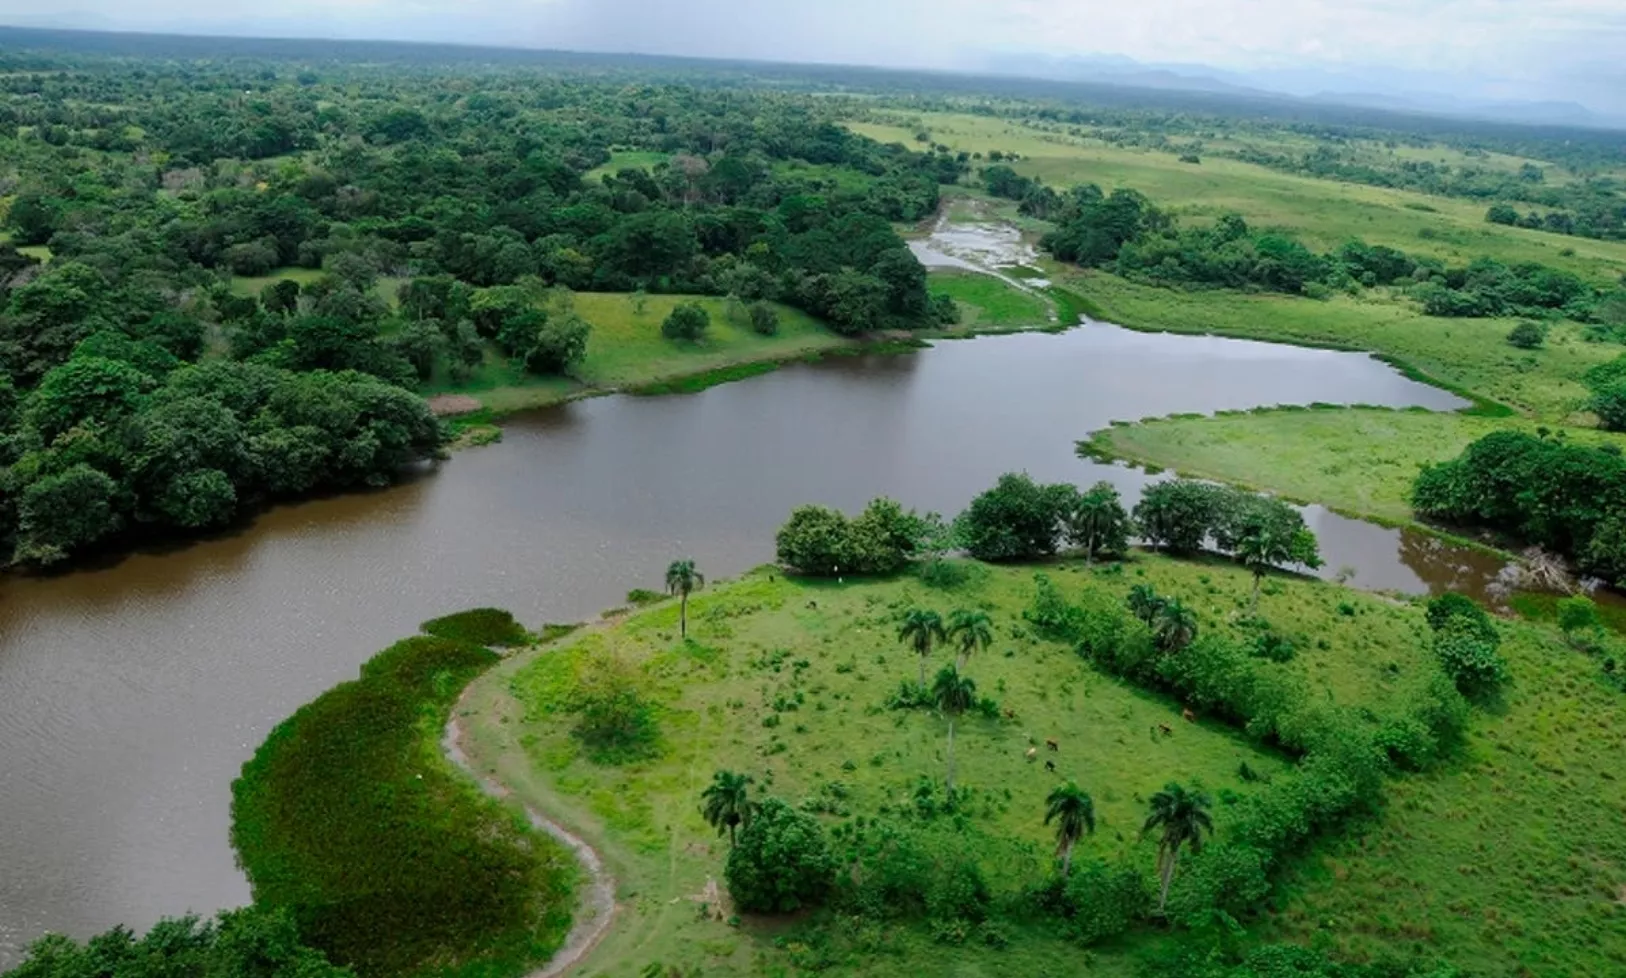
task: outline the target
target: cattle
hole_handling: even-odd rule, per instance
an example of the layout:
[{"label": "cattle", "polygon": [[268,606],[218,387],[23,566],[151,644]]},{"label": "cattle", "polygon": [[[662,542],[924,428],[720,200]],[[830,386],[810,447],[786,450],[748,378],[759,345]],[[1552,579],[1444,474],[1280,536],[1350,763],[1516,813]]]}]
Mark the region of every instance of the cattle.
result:
[{"label": "cattle", "polygon": [[1185,708],[1182,713],[1182,718],[1189,723],[1196,723],[1198,719],[1197,715],[1189,708]]},{"label": "cattle", "polygon": [[1017,715],[1014,709],[1007,707],[1002,710],[1003,717],[1008,720],[1014,720]]},{"label": "cattle", "polygon": [[1048,750],[1052,752],[1059,752],[1059,743],[1054,739],[1047,739],[1045,743]]},{"label": "cattle", "polygon": [[1025,753],[1025,757],[1028,762],[1032,762],[1036,760],[1037,756],[1037,748],[1030,748]]},{"label": "cattle", "polygon": [[1165,737],[1172,736],[1173,730],[1168,724],[1162,723],[1158,723],[1158,729]]},{"label": "cattle", "polygon": [[1046,771],[1054,773],[1057,769],[1054,760],[1047,760],[1045,767]]}]

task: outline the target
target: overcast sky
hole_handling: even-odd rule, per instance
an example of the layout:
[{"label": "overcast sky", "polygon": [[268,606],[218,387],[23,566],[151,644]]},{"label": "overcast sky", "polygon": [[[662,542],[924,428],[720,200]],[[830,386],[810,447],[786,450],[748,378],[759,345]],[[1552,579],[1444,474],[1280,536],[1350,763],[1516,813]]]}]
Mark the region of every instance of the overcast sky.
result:
[{"label": "overcast sky", "polygon": [[1148,62],[1200,63],[1238,71],[1271,70],[1277,83],[1314,88],[1318,79],[1297,81],[1293,69],[1313,68],[1344,76],[1371,89],[1404,85],[1487,99],[1571,99],[1612,114],[1626,115],[1626,0],[985,0],[372,0],[0,0],[0,22],[158,31],[450,41],[541,47],[950,68],[981,68],[990,54],[1121,55]]}]

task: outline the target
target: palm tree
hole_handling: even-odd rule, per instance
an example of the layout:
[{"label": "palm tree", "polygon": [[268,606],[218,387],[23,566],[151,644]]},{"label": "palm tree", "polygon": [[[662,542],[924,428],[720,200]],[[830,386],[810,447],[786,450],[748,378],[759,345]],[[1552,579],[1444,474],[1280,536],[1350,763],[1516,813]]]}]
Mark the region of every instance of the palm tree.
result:
[{"label": "palm tree", "polygon": [[680,597],[680,633],[682,638],[686,640],[686,619],[687,601],[691,592],[704,587],[704,577],[697,569],[693,560],[684,559],[672,562],[667,569],[665,580],[668,593]]},{"label": "palm tree", "polygon": [[916,608],[906,612],[898,632],[898,640],[908,644],[920,658],[920,687],[926,689],[926,662],[930,655],[934,640],[946,641],[947,637],[941,617],[936,611]]},{"label": "palm tree", "polygon": [[950,614],[947,627],[947,638],[958,641],[960,649],[958,667],[963,669],[974,651],[979,647],[985,651],[993,640],[991,619],[985,612],[959,609]]},{"label": "palm tree", "polygon": [[1126,604],[1133,615],[1149,626],[1152,625],[1165,601],[1150,584],[1137,584],[1130,589]]},{"label": "palm tree", "polygon": [[1128,515],[1123,508],[1118,491],[1109,483],[1102,481],[1080,496],[1076,507],[1066,518],[1067,535],[1072,543],[1084,549],[1087,566],[1093,566],[1093,560],[1098,553],[1120,553],[1126,548],[1130,529]]},{"label": "palm tree", "polygon": [[700,794],[703,801],[702,814],[708,824],[717,830],[719,835],[727,831],[731,847],[735,844],[736,830],[738,826],[749,822],[755,805],[749,798],[749,786],[754,782],[750,776],[738,774],[725,770],[715,772],[713,782]]},{"label": "palm tree", "polygon": [[953,665],[947,665],[937,674],[932,687],[932,694],[938,708],[948,719],[947,776],[947,796],[951,804],[953,800],[954,758],[954,730],[957,717],[975,704],[975,683],[971,678],[961,675]]},{"label": "palm tree", "polygon": [[1250,614],[1257,614],[1262,578],[1268,569],[1291,561],[1292,556],[1287,539],[1267,528],[1261,527],[1242,537],[1237,543],[1236,555],[1253,574],[1253,588]]},{"label": "palm tree", "polygon": [[1177,783],[1170,783],[1150,799],[1151,813],[1142,830],[1142,837],[1156,829],[1161,829],[1158,853],[1158,870],[1162,880],[1158,914],[1163,914],[1171,882],[1182,848],[1189,848],[1193,853],[1200,852],[1205,832],[1212,834],[1213,826],[1208,811],[1211,805],[1210,798],[1199,792],[1189,792]]},{"label": "palm tree", "polygon": [[1191,644],[1196,639],[1198,624],[1194,612],[1188,609],[1177,599],[1169,598],[1161,601],[1152,624],[1154,635],[1159,646],[1165,652],[1177,652]]},{"label": "palm tree", "polygon": [[1071,856],[1075,845],[1084,834],[1093,834],[1095,827],[1095,815],[1092,797],[1071,780],[1053,789],[1046,800],[1047,806],[1045,824],[1056,822],[1057,851],[1063,862],[1063,872],[1064,878],[1070,875]]}]

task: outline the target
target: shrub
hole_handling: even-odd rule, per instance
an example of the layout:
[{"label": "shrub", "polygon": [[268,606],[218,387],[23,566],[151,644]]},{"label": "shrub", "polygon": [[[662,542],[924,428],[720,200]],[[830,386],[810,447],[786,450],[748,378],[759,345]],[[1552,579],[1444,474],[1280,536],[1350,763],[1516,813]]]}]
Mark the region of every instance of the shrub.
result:
[{"label": "shrub", "polygon": [[1034,597],[1022,614],[1041,636],[1057,641],[1075,642],[1080,638],[1083,616],[1083,610],[1067,602],[1048,575],[1041,572],[1034,575],[1036,588]]},{"label": "shrub", "polygon": [[775,537],[778,562],[808,574],[833,576],[841,565],[851,566],[848,550],[849,530],[847,518],[837,510],[815,505],[797,507]]},{"label": "shrub", "polygon": [[1431,599],[1426,605],[1426,621],[1436,633],[1452,627],[1466,628],[1481,640],[1495,647],[1500,647],[1501,636],[1488,613],[1479,605],[1465,596],[1452,592]]},{"label": "shrub", "polygon": [[1434,635],[1433,650],[1446,674],[1463,695],[1472,699],[1485,697],[1495,692],[1508,678],[1507,668],[1495,645],[1487,641],[1471,626],[1454,622]]},{"label": "shrub", "polygon": [[683,303],[676,306],[663,322],[661,329],[664,338],[677,340],[698,341],[704,338],[710,324],[710,315],[699,303]]},{"label": "shrub", "polygon": [[1071,937],[1084,946],[1092,945],[1124,933],[1147,913],[1151,905],[1151,891],[1144,876],[1126,864],[1111,866],[1099,860],[1076,866],[1064,886],[1064,904],[1069,915]]},{"label": "shrub", "polygon": [[890,573],[903,567],[915,554],[928,527],[928,522],[891,499],[883,497],[872,501],[857,518],[850,520],[839,511],[819,506],[798,507],[775,537],[778,561],[804,573],[818,575]]},{"label": "shrub", "polygon": [[431,620],[422,624],[420,630],[432,636],[489,647],[514,647],[527,644],[533,640],[531,634],[520,625],[509,611],[492,608],[480,608],[454,614]]},{"label": "shrub", "polygon": [[1171,891],[1167,914],[1169,918],[1189,928],[1199,927],[1211,921],[1217,913],[1241,918],[1253,911],[1270,893],[1271,885],[1266,874],[1267,860],[1260,852],[1246,845],[1220,843],[1207,846],[1193,856],[1176,881]]},{"label": "shrub", "polygon": [[574,733],[589,750],[589,755],[598,763],[617,763],[649,756],[656,752],[659,733],[655,707],[648,697],[639,671],[632,663],[612,653],[598,652],[578,660],[564,707],[578,718]]},{"label": "shrub", "polygon": [[1596,605],[1590,598],[1578,595],[1559,601],[1557,605],[1557,619],[1560,628],[1572,644],[1584,644],[1602,630],[1603,622]]},{"label": "shrub", "polygon": [[549,319],[536,331],[534,340],[524,355],[526,370],[538,374],[563,374],[583,359],[586,353],[591,331],[591,325],[577,315],[566,315]]},{"label": "shrub", "polygon": [[629,591],[626,596],[626,603],[633,606],[640,606],[655,603],[665,599],[667,595],[660,592],[640,588]]},{"label": "shrub", "polygon": [[742,911],[760,913],[788,913],[821,903],[831,888],[836,866],[821,825],[811,816],[796,810],[778,798],[765,798],[730,852],[724,874],[733,900]]},{"label": "shrub", "polygon": [[752,330],[760,335],[769,336],[775,335],[779,328],[779,316],[774,307],[765,302],[756,302],[749,305],[749,319]]},{"label": "shrub", "polygon": [[1546,338],[1546,332],[1543,326],[1535,322],[1529,321],[1521,321],[1513,327],[1506,337],[1508,343],[1517,348],[1529,350],[1537,349],[1543,346]]}]

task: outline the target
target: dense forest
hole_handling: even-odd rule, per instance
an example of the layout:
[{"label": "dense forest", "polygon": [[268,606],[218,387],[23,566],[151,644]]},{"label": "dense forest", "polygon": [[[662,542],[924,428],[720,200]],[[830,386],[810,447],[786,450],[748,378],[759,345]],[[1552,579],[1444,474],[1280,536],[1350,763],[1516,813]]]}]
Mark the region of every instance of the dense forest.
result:
[{"label": "dense forest", "polygon": [[[923,269],[890,225],[934,212],[940,187],[967,172],[967,159],[884,147],[833,124],[799,97],[725,89],[607,82],[514,69],[369,68],[268,62],[138,62],[31,53],[0,58],[0,142],[7,162],[0,178],[10,242],[0,255],[0,549],[17,562],[52,563],[111,539],[221,527],[261,501],[391,480],[406,464],[438,454],[444,435],[413,388],[433,376],[465,373],[493,345],[534,372],[565,372],[580,355],[592,324],[548,313],[539,298],[547,289],[711,294],[791,303],[847,334],[924,325],[934,318]],[[269,277],[257,296],[233,291],[233,278]],[[617,153],[659,155],[659,165],[613,165]]]}]

